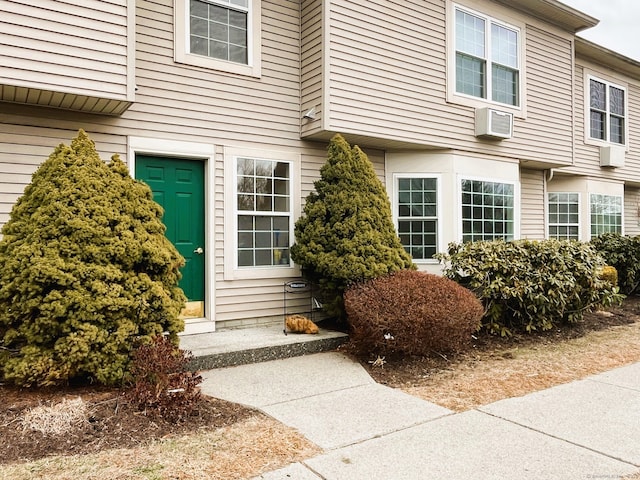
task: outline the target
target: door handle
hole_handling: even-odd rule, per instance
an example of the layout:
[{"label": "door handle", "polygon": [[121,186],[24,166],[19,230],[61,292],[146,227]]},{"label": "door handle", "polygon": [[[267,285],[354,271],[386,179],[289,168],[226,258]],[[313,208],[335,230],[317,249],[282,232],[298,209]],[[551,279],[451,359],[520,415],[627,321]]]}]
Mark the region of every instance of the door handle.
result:
[{"label": "door handle", "polygon": [[196,248],[193,252],[199,255],[203,254],[204,252],[203,248],[201,247]]}]

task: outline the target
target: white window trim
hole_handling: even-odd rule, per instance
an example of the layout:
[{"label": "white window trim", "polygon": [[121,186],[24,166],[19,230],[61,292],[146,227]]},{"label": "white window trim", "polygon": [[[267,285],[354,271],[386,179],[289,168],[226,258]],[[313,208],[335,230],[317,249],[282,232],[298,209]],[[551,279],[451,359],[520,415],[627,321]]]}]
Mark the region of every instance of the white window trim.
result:
[{"label": "white window trim", "polygon": [[[399,173],[395,172],[393,176],[392,205],[392,216],[395,228],[398,234],[399,223],[398,206],[399,199],[398,180],[405,178],[432,178],[436,180],[437,196],[437,209],[436,213],[437,227],[436,233],[437,237],[437,254],[445,251],[443,243],[443,232],[442,211],[442,175],[438,174],[424,173]],[[439,264],[439,260],[435,259],[413,259],[414,263],[419,264]]]},{"label": "white window trim", "polygon": [[224,202],[225,206],[224,219],[224,279],[229,280],[275,278],[283,278],[301,275],[299,268],[291,261],[289,267],[260,266],[256,267],[238,267],[237,254],[237,227],[238,211],[236,205],[237,171],[236,167],[238,158],[250,158],[286,162],[290,164],[290,206],[290,233],[289,246],[293,245],[295,239],[294,234],[295,221],[300,215],[301,181],[300,183],[301,174],[300,155],[296,153],[269,151],[246,148],[232,147],[224,147]]},{"label": "white window trim", "polygon": [[519,181],[507,180],[508,179],[486,177],[470,176],[462,174],[457,174],[457,184],[456,188],[457,194],[457,200],[456,200],[458,220],[457,224],[458,226],[458,242],[463,243],[463,234],[462,197],[462,181],[465,180],[498,183],[509,184],[514,186],[514,223],[513,240],[520,239],[521,207],[521,186]]},{"label": "white window trim", "polygon": [[[491,106],[502,111],[507,111],[519,118],[526,118],[526,87],[525,40],[525,25],[512,19],[505,22],[499,18],[478,11],[457,3],[447,0],[447,65],[446,69],[447,81],[447,102],[477,108]],[[483,18],[490,24],[495,23],[516,31],[518,35],[519,87],[518,98],[518,106],[511,105],[456,92],[456,32],[455,28],[456,8]],[[487,83],[487,91],[490,91],[490,83]],[[491,74],[487,65],[487,75]],[[489,43],[486,48],[491,48]]]},{"label": "white window trim", "polygon": [[589,220],[588,225],[588,234],[587,236],[588,240],[595,238],[591,232],[592,225],[591,218],[591,199],[592,195],[598,195],[603,196],[620,198],[621,202],[621,227],[620,234],[625,236],[625,210],[624,195],[619,195],[608,193],[603,193],[596,191],[591,191],[587,193],[588,205],[588,216]]},{"label": "white window trim", "polygon": [[[581,240],[582,236],[582,217],[583,211],[582,198],[583,196],[581,192],[577,191],[571,191],[563,190],[561,191],[547,191],[545,201],[546,208],[545,213],[545,223],[546,227],[545,238],[548,239],[552,238],[550,235],[549,230],[552,224],[549,221],[549,194],[578,194],[578,239],[576,240]],[[563,224],[555,224],[558,225],[565,225]],[[567,225],[573,225],[572,223]]]},{"label": "white window trim", "polygon": [[[584,81],[584,132],[585,144],[600,146],[617,146],[624,147],[627,151],[629,147],[629,106],[628,101],[629,93],[628,86],[591,73],[586,73]],[[590,112],[591,108],[590,101],[590,83],[591,79],[606,85],[607,97],[607,126],[606,130],[607,140],[598,139],[591,137]],[[620,89],[624,91],[625,126],[624,137],[625,142],[623,144],[612,142],[608,139],[610,135],[609,124],[609,87],[611,86]]]},{"label": "white window trim", "polygon": [[246,65],[189,53],[189,0],[174,0],[174,60],[179,63],[236,74],[260,78],[261,74],[261,0],[249,0],[248,25],[248,64]]}]

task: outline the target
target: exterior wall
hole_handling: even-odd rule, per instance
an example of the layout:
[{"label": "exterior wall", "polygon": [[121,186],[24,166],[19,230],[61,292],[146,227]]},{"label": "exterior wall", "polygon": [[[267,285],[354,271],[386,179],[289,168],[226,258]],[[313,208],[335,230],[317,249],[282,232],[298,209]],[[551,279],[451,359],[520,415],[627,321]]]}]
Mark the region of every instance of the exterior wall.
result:
[{"label": "exterior wall", "polygon": [[540,170],[533,170],[521,169],[520,173],[521,191],[521,238],[538,240],[546,238],[546,214],[545,207],[546,203],[545,194],[545,172]]},{"label": "exterior wall", "polygon": [[640,189],[636,187],[625,187],[624,192],[624,234],[634,236],[640,235]]},{"label": "exterior wall", "polygon": [[0,6],[0,42],[3,61],[0,67],[0,99],[6,101],[28,103],[110,114],[118,114],[128,107],[133,98],[135,77],[134,68],[134,26],[135,4],[133,0],[88,1],[82,0],[71,0],[64,2],[43,0],[35,7],[33,2],[20,1],[4,2]]},{"label": "exterior wall", "polygon": [[[524,49],[521,85],[526,86],[523,108],[516,111],[513,139],[496,142],[476,139],[474,128],[474,105],[449,98],[447,78],[453,78],[452,51],[446,44],[452,44],[453,3],[447,0],[411,1],[394,3],[364,0],[332,0],[324,3],[324,25],[322,50],[315,39],[313,44],[303,45],[303,50],[316,58],[322,53],[323,72],[322,101],[314,100],[320,87],[317,76],[303,76],[302,91],[315,93],[303,96],[303,109],[314,107],[321,113],[316,120],[303,125],[303,135],[316,137],[328,132],[340,131],[356,137],[361,136],[384,147],[423,148],[427,147],[450,148],[505,157],[515,157],[544,166],[572,164],[572,144],[571,138],[573,57],[572,37],[556,28],[491,2],[463,0],[457,3],[521,26]],[[549,84],[556,86],[550,93]],[[310,0],[305,5],[318,4]],[[493,104],[499,110],[505,106]],[[541,141],[545,146],[544,150],[539,148]]]}]

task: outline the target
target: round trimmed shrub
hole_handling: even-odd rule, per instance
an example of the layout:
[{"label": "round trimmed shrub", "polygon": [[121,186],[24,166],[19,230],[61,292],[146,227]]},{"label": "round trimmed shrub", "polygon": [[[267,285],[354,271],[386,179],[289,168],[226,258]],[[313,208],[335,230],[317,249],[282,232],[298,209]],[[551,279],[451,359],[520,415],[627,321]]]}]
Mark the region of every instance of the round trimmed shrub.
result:
[{"label": "round trimmed shrub", "polygon": [[166,331],[174,343],[185,324],[178,317],[185,300],[183,292],[177,287],[184,260],[165,236],[161,207],[155,202],[148,186],[131,178],[125,164],[115,155],[109,164],[102,161],[88,135],[81,130],[70,146],[60,145],[39,168],[12,210],[9,220],[3,227],[0,250],[0,380],[23,386],[43,386],[88,381],[116,385],[126,376],[133,349]]},{"label": "round trimmed shrub", "polygon": [[484,311],[481,303],[471,291],[444,277],[412,270],[404,270],[352,286],[345,292],[345,307],[350,328],[350,341],[359,353],[380,355],[396,353],[425,356],[435,352],[440,353],[460,351],[470,345],[473,333],[477,331]]}]

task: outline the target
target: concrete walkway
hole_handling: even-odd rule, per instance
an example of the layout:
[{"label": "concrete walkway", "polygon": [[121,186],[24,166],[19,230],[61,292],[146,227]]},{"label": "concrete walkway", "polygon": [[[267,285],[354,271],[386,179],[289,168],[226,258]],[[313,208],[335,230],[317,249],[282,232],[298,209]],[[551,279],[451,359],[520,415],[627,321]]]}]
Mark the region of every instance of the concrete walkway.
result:
[{"label": "concrete walkway", "polygon": [[257,408],[297,430],[325,450],[321,455],[256,478],[267,480],[379,480],[554,479],[612,479],[640,472],[640,363],[521,397],[501,401],[459,414],[388,387],[376,384],[362,367],[342,354],[330,352],[203,372],[202,393]]}]

